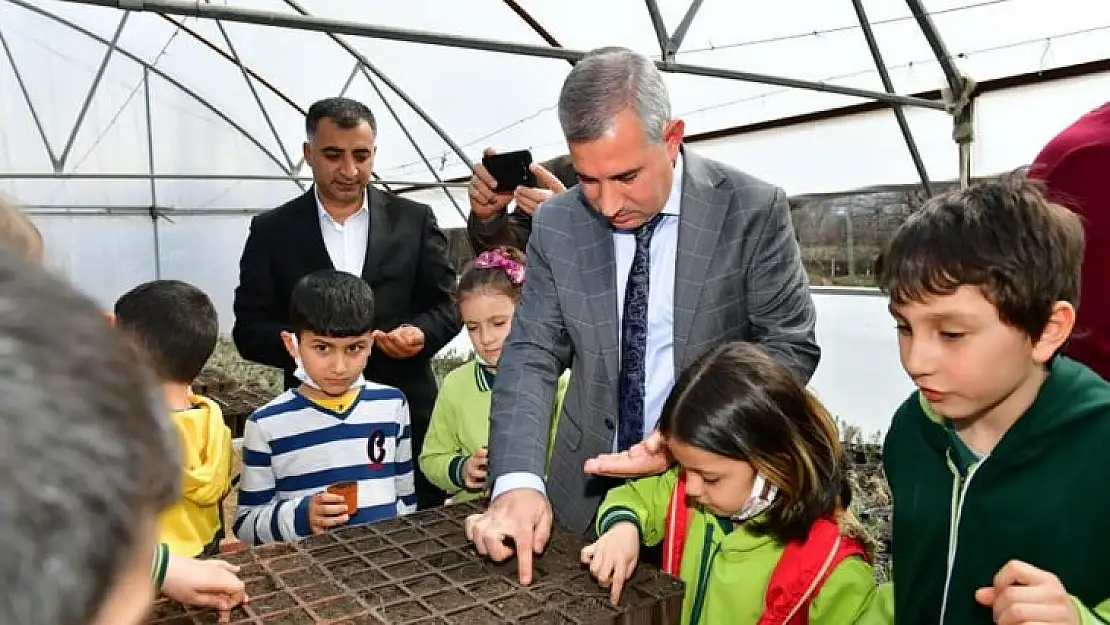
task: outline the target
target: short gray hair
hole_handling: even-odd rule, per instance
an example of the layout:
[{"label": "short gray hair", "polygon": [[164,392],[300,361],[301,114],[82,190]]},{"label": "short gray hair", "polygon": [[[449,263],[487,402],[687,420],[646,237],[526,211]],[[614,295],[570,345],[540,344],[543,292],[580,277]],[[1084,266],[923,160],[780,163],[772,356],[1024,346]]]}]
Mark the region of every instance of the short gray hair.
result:
[{"label": "short gray hair", "polygon": [[671,116],[670,100],[662,74],[648,57],[628,49],[617,47],[605,47],[590,52],[571,70],[562,87],[558,104],[558,116],[567,143],[578,143],[596,140],[611,130],[615,116],[626,109],[633,109],[642,123],[646,140],[653,144],[662,140],[664,129]]}]

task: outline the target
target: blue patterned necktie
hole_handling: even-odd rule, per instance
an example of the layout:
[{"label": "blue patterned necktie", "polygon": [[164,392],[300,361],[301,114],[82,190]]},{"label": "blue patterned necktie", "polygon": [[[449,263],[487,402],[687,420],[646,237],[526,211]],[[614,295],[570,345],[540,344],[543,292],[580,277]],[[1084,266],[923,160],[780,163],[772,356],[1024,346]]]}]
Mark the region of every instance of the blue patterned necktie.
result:
[{"label": "blue patterned necktie", "polygon": [[618,451],[625,451],[644,438],[644,424],[646,373],[645,365],[647,336],[650,264],[650,243],[655,228],[662,217],[661,213],[635,230],[635,251],[625,290],[622,319],[621,362],[618,387],[619,405]]}]

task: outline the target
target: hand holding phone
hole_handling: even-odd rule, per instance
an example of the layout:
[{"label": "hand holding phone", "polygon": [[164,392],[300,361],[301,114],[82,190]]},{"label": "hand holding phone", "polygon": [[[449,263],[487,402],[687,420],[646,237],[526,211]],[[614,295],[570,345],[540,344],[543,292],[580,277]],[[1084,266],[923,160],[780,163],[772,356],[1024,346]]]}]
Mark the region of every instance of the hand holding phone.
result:
[{"label": "hand holding phone", "polygon": [[493,190],[498,194],[513,193],[518,186],[535,187],[539,184],[530,168],[533,161],[532,156],[529,150],[521,150],[502,154],[488,153],[484,154],[482,164],[496,183]]}]

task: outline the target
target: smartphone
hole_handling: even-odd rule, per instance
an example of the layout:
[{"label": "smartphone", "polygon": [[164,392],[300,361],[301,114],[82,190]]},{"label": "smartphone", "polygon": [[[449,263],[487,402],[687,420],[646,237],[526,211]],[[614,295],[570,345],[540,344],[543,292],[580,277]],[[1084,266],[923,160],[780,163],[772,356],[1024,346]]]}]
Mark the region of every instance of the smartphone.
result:
[{"label": "smartphone", "polygon": [[529,168],[533,160],[530,150],[522,150],[487,156],[483,156],[482,163],[497,183],[496,193],[511,193],[517,186],[538,187],[538,181]]}]

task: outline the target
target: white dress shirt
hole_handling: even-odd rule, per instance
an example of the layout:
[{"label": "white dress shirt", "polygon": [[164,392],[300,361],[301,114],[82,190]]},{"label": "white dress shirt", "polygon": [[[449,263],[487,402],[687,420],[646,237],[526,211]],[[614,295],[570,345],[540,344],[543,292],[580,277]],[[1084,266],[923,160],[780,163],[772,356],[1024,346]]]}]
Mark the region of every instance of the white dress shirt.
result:
[{"label": "white dress shirt", "polygon": [[[649,284],[645,362],[645,390],[643,424],[645,437],[657,426],[663,406],[673,386],[675,377],[673,352],[674,334],[674,291],[684,167],[680,152],[674,167],[674,177],[668,198],[662,210],[663,217],[656,226],[651,240],[649,254]],[[635,253],[635,234],[614,231],[613,236],[616,263],[618,339],[620,345],[625,292]],[[614,435],[614,451],[618,443]]]},{"label": "white dress shirt", "polygon": [[361,208],[342,223],[336,221],[326,210],[320,199],[318,192],[314,192],[316,198],[321,232],[325,246],[334,268],[361,277],[367,251],[369,226],[368,195],[364,190]]},{"label": "white dress shirt", "polygon": [[[668,198],[661,212],[663,216],[654,231],[649,251],[648,331],[646,341],[645,363],[644,438],[654,430],[660,418],[663,405],[673,386],[675,377],[673,355],[674,329],[674,291],[684,167],[680,152],[674,166],[674,176]],[[615,253],[617,284],[617,297],[616,310],[619,346],[626,287],[635,252],[635,233],[614,231],[612,235]],[[546,493],[545,485],[542,477],[526,472],[510,472],[497,479],[490,494],[494,499],[502,492],[518,488],[530,488]],[[617,432],[614,431],[613,450],[617,450]],[[613,380],[613,385],[617,387],[619,381]]]}]

